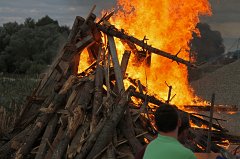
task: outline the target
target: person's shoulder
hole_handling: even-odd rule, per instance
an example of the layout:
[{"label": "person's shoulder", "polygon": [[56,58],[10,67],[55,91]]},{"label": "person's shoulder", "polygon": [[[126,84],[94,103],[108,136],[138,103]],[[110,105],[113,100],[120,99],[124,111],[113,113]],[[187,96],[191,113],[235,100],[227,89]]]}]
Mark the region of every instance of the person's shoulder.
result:
[{"label": "person's shoulder", "polygon": [[185,155],[183,156],[186,156],[186,159],[196,159],[196,157],[192,151],[193,150],[191,150],[187,148],[182,145],[182,151]]}]

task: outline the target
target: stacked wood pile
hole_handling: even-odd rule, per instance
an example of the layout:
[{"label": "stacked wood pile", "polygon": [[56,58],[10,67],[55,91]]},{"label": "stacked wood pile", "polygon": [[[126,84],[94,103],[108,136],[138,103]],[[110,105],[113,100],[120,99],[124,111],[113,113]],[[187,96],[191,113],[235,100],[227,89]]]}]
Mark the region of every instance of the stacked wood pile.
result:
[{"label": "stacked wood pile", "polygon": [[[0,159],[6,158],[25,159],[25,158],[46,159],[74,158],[78,159],[109,158],[133,158],[134,154],[146,143],[154,139],[156,132],[152,123],[152,114],[156,108],[164,103],[153,96],[147,95],[141,82],[132,85],[125,89],[123,79],[126,78],[126,70],[130,55],[140,58],[136,45],[140,46],[149,52],[155,53],[178,62],[190,66],[194,66],[188,62],[170,54],[150,46],[143,41],[128,35],[122,31],[117,30],[114,26],[101,24],[102,22],[107,21],[111,15],[105,15],[97,24],[95,21],[96,16],[90,13],[86,20],[81,17],[76,18],[67,42],[64,47],[59,56],[40,83],[36,89],[28,99],[23,112],[16,123],[13,131],[9,134],[9,138],[0,148]],[[205,129],[197,128],[199,129],[191,129],[190,140],[184,144],[192,146],[195,152],[204,152],[207,146],[206,138],[208,133]],[[239,143],[239,137],[229,135],[226,130],[217,124],[213,123],[212,139],[211,150],[217,152],[221,149],[215,142],[221,143],[225,139]],[[86,47],[89,53],[94,58],[95,62],[79,75],[78,70],[79,56]],[[119,38],[130,47],[126,50],[120,64],[117,55],[116,48],[113,36]],[[196,125],[208,127],[209,122],[194,114],[190,114],[191,121]],[[101,38],[104,33],[108,40],[107,45],[104,44]],[[137,99],[138,103],[133,102],[133,98]],[[182,111],[182,114],[189,115],[187,112]]]}]

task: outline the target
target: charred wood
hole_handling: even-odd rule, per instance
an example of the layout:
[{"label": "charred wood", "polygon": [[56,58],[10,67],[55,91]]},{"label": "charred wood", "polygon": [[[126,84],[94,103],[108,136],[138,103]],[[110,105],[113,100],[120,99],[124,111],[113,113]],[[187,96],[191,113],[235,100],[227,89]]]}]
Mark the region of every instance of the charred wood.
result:
[{"label": "charred wood", "polygon": [[36,155],[35,159],[44,159],[45,156],[48,148],[49,148],[48,142],[51,142],[52,140],[52,136],[53,138],[54,134],[57,124],[58,119],[58,115],[56,113],[52,118],[50,122],[49,122],[43,135],[42,140],[38,149],[37,155]]},{"label": "charred wood", "polygon": [[146,50],[148,50],[148,51],[162,56],[168,58],[177,62],[180,63],[184,64],[190,67],[197,67],[195,66],[189,62],[180,58],[176,56],[171,54],[164,51],[162,51],[147,44],[143,42],[143,41],[136,38],[132,36],[130,36],[126,34],[122,31],[120,31],[113,26],[108,27],[108,26],[98,24],[97,26],[99,30],[100,30],[108,35],[114,36],[121,39],[127,40],[139,46],[140,46]]},{"label": "charred wood", "polygon": [[92,158],[99,152],[104,148],[111,142],[112,136],[113,135],[112,133],[113,131],[116,127],[123,115],[128,103],[130,99],[130,94],[133,92],[134,88],[130,86],[127,91],[126,91],[121,95],[119,96],[120,100],[114,109],[110,117],[107,121],[103,128],[94,145],[91,151],[87,157],[87,159],[91,159]]}]

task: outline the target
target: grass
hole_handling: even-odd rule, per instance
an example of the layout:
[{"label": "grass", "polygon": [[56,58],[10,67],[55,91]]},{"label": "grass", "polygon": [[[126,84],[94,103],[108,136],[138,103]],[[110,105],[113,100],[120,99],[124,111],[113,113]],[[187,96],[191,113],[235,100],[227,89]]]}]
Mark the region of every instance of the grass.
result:
[{"label": "grass", "polygon": [[37,76],[18,75],[14,75],[12,74],[10,75],[0,75],[0,135],[2,131],[3,132],[7,133],[6,132],[10,131],[14,124],[17,116],[21,113],[22,106],[26,100],[26,97],[29,96],[38,83]]}]

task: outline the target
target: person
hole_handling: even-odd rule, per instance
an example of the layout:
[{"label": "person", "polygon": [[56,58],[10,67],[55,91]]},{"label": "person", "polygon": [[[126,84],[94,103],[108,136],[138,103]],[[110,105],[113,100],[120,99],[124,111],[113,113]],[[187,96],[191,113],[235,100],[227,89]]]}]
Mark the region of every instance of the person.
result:
[{"label": "person", "polygon": [[[178,141],[186,147],[186,143],[186,142],[189,142],[188,140],[190,139],[188,139],[190,124],[190,118],[189,114],[182,112],[179,113],[181,121],[181,125],[178,130]],[[135,159],[143,159],[143,158],[147,145],[143,146],[137,153],[136,152]],[[187,148],[191,149],[190,148],[192,147],[189,147],[190,146],[189,143],[188,143],[188,147]]]},{"label": "person", "polygon": [[181,125],[181,121],[178,113],[177,108],[174,107],[169,105],[163,105],[157,109],[155,113],[155,123],[159,133],[156,139],[155,139],[148,144],[144,153],[143,159],[196,159],[196,157],[193,152],[185,147],[177,140],[178,136],[178,130]]}]

